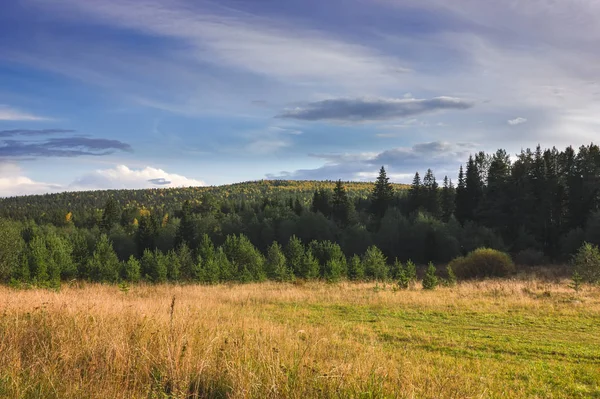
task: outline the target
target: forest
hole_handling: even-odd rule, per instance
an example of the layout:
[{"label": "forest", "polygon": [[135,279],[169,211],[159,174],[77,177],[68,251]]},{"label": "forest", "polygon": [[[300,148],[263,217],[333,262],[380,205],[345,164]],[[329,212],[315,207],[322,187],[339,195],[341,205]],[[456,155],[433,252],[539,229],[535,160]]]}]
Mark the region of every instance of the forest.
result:
[{"label": "forest", "polygon": [[[6,283],[58,286],[61,281],[77,279],[110,282],[143,280],[154,283],[177,281],[212,283],[228,281],[248,282],[267,280],[290,281],[296,279],[353,280],[401,278],[414,275],[415,265],[443,266],[483,248],[509,254],[506,263],[524,267],[546,264],[567,264],[584,243],[600,245],[600,147],[592,144],[577,148],[523,150],[513,158],[503,149],[491,154],[481,152],[471,155],[460,168],[456,182],[447,176],[437,180],[433,170],[417,172],[411,185],[391,184],[383,166],[375,183],[295,181],[257,181],[218,187],[77,192],[0,199],[0,280]],[[513,265],[497,270],[457,270],[460,277],[504,275],[515,270]],[[449,267],[439,274],[450,279],[453,271]]]}]

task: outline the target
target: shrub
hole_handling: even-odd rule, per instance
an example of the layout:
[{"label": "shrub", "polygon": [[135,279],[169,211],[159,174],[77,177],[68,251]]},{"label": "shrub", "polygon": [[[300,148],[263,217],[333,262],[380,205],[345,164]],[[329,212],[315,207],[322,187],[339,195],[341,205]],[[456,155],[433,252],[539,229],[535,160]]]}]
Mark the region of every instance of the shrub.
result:
[{"label": "shrub", "polygon": [[436,269],[432,262],[429,262],[429,264],[422,282],[423,288],[424,289],[428,290],[432,290],[436,288],[438,284],[438,279],[436,275]]},{"label": "shrub", "polygon": [[515,264],[522,266],[538,266],[543,264],[547,261],[545,256],[543,252],[538,250],[532,249],[527,249],[520,251],[516,254],[515,259]]},{"label": "shrub", "polygon": [[515,271],[515,267],[513,262],[509,255],[503,252],[497,250],[485,248],[480,248],[468,254],[467,256],[454,259],[449,265],[458,277],[463,278],[498,277],[507,276]]},{"label": "shrub", "polygon": [[572,264],[575,272],[579,274],[584,282],[593,283],[600,283],[600,251],[598,247],[586,242],[580,248],[574,256],[572,260]]}]

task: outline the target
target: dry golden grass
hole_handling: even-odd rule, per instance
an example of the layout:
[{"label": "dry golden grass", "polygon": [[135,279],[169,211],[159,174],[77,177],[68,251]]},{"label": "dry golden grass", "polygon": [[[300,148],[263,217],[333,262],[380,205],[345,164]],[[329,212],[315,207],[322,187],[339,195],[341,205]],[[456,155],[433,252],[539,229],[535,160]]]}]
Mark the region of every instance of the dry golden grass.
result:
[{"label": "dry golden grass", "polygon": [[600,397],[600,289],[589,287],[576,294],[564,283],[546,283],[538,281],[487,281],[427,292],[421,290],[397,291],[372,284],[264,284],[217,286],[134,286],[127,293],[114,286],[90,285],[63,287],[60,291],[0,289],[0,396],[10,398],[160,398],[229,397],[233,398],[386,397],[417,398],[566,397]]}]

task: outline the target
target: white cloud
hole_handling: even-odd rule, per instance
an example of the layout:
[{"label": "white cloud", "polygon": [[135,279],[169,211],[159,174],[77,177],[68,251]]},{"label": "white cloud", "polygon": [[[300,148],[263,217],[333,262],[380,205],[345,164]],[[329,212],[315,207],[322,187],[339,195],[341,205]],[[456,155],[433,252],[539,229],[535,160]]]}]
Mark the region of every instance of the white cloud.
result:
[{"label": "white cloud", "polygon": [[522,117],[518,117],[514,119],[512,119],[507,121],[508,124],[513,126],[523,124],[527,122],[527,119]]},{"label": "white cloud", "polygon": [[0,164],[0,197],[40,194],[67,191],[78,191],[112,189],[172,188],[177,187],[204,186],[205,182],[172,173],[165,172],[164,170],[148,166],[142,169],[132,169],[124,165],[118,165],[113,168],[105,169],[99,169],[83,175],[71,183],[66,185],[41,182],[36,181],[26,176],[21,168],[17,165],[9,163]]},{"label": "white cloud", "polygon": [[62,187],[56,184],[37,182],[24,175],[22,170],[18,165],[11,163],[0,163],[0,197],[7,197],[19,195],[26,195],[41,194],[59,191]]},{"label": "white cloud", "polygon": [[195,179],[191,179],[181,175],[168,173],[163,170],[148,166],[142,169],[131,169],[124,165],[119,165],[111,169],[98,169],[79,178],[69,185],[69,190],[77,191],[82,190],[105,189],[136,189],[198,186],[202,186],[206,183]]},{"label": "white cloud", "polygon": [[42,117],[7,106],[9,105],[4,105],[0,104],[0,121],[46,121],[50,119],[48,118]]}]

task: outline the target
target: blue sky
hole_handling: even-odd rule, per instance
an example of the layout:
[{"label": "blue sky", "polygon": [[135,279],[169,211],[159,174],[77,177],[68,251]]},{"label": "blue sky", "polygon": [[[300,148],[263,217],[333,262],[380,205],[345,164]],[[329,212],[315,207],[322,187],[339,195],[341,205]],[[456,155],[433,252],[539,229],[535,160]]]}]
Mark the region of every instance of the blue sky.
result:
[{"label": "blue sky", "polygon": [[433,0],[231,0],[209,1],[143,0],[27,0],[3,3],[0,18],[0,196],[86,189],[162,187],[228,183],[267,178],[371,180],[383,164],[395,181],[408,182],[414,173],[431,167],[440,181],[446,173],[455,180],[458,167],[473,151],[504,148],[513,154],[525,147],[581,145],[595,140],[600,130],[600,24],[600,3],[595,0],[531,0],[527,1]]}]

